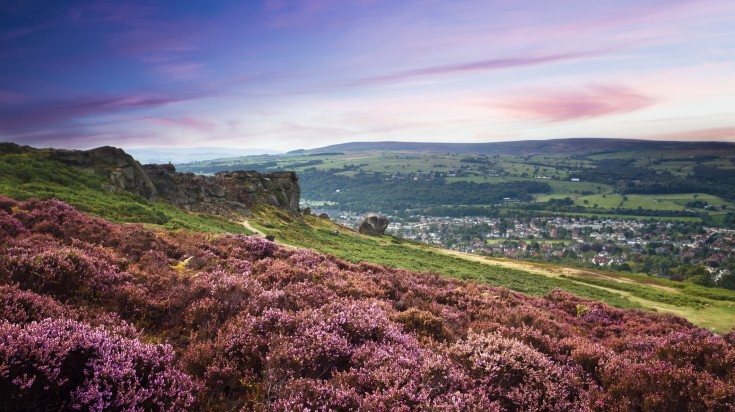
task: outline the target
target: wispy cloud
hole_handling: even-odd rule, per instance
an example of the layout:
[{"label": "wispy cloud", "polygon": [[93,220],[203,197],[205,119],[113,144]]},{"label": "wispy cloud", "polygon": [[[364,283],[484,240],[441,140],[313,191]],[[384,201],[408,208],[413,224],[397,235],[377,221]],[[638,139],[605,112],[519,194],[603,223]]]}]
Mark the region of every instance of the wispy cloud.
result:
[{"label": "wispy cloud", "polygon": [[186,96],[179,96],[139,93],[111,96],[87,96],[52,102],[34,102],[18,105],[10,105],[0,106],[0,134],[14,135],[15,134],[46,130],[52,128],[66,126],[93,116],[116,114],[156,108],[172,103],[190,99]]},{"label": "wispy cloud", "polygon": [[655,99],[651,97],[626,87],[614,85],[594,85],[574,90],[558,90],[542,92],[519,92],[523,97],[510,97],[491,103],[491,107],[507,112],[511,115],[526,119],[554,122],[559,122],[597,117],[630,112],[642,109],[655,104]]},{"label": "wispy cloud", "polygon": [[170,118],[162,117],[151,117],[144,120],[151,124],[164,127],[165,128],[171,127],[178,128],[190,129],[201,132],[211,132],[218,126],[213,122],[202,119],[191,117]]},{"label": "wispy cloud", "polygon": [[163,64],[156,66],[157,71],[169,76],[174,79],[185,81],[196,79],[199,75],[204,65],[197,63],[172,63],[170,64]]},{"label": "wispy cloud", "polygon": [[54,27],[55,23],[43,23],[41,24],[37,24],[30,26],[19,28],[4,32],[0,32],[0,41],[6,41],[13,40],[46,30],[50,28]]},{"label": "wispy cloud", "polygon": [[352,83],[352,85],[373,85],[411,80],[418,78],[474,72],[519,68],[565,62],[600,55],[602,52],[577,52],[573,53],[567,53],[547,54],[491,59],[425,67],[398,72],[390,74],[362,78]]},{"label": "wispy cloud", "polygon": [[351,9],[360,8],[379,2],[379,0],[352,0],[348,1],[340,0],[265,0],[262,5],[267,17],[266,22],[268,26],[278,29],[308,26],[338,25],[347,23],[341,18],[336,19],[333,17],[344,17],[337,12]]},{"label": "wispy cloud", "polygon": [[22,94],[5,90],[0,89],[0,105],[20,104],[28,101],[28,97]]},{"label": "wispy cloud", "polygon": [[98,0],[81,4],[71,8],[68,13],[69,17],[74,20],[81,21],[85,20],[115,22],[122,22],[127,23],[149,17],[156,11],[153,6],[139,3]]}]

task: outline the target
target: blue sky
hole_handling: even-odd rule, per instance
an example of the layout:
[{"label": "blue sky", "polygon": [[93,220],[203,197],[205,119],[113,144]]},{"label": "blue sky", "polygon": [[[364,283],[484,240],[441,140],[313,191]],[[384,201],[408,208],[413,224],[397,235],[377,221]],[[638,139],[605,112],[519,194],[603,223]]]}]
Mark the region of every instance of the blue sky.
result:
[{"label": "blue sky", "polygon": [[288,150],[352,141],[401,140],[405,141],[476,142],[573,137],[598,137],[735,141],[735,2],[729,0],[601,1],[451,0],[382,0],[148,1],[144,2],[0,0],[0,140],[45,147],[89,148],[107,144],[126,148],[215,146]]}]

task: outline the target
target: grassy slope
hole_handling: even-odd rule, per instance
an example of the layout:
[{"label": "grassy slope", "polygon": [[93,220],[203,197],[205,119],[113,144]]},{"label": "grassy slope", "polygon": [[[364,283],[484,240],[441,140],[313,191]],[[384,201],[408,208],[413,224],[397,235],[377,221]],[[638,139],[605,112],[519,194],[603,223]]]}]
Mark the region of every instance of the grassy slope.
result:
[{"label": "grassy slope", "polygon": [[[272,209],[264,209],[258,212],[258,222],[251,222],[263,232],[276,234],[278,241],[289,245],[309,248],[354,262],[367,261],[417,271],[432,271],[447,276],[501,286],[532,295],[542,295],[557,287],[573,293],[624,308],[640,307],[679,314],[700,325],[722,332],[727,331],[735,325],[735,293],[643,277],[612,275],[601,278],[566,272],[562,277],[552,265],[520,266],[483,261],[474,255],[453,255],[429,246],[388,237],[372,238],[361,236],[350,230],[313,216],[297,219]],[[253,233],[242,226],[216,218],[188,213],[165,203],[150,204],[140,197],[126,192],[113,193],[105,189],[105,178],[91,173],[82,171],[45,159],[42,152],[3,154],[0,158],[0,194],[18,199],[54,197],[69,203],[83,211],[117,222],[139,222],[159,225],[172,229],[182,228],[197,231],[214,232]]]},{"label": "grassy slope", "polygon": [[25,200],[33,197],[41,199],[56,198],[72,205],[82,211],[116,222],[135,222],[160,225],[168,229],[186,229],[196,231],[220,233],[228,232],[248,234],[252,233],[241,226],[219,218],[186,212],[169,204],[163,203],[151,204],[141,197],[124,191],[112,191],[104,177],[70,167],[58,162],[47,160],[42,150],[24,153],[0,153],[0,194],[19,200]]},{"label": "grassy slope", "polygon": [[259,223],[253,223],[265,233],[275,234],[277,241],[293,246],[309,248],[354,262],[367,261],[415,271],[430,271],[451,277],[482,282],[537,296],[543,295],[555,288],[561,289],[622,308],[641,308],[679,315],[701,326],[720,332],[726,332],[735,327],[735,292],[716,288],[706,288],[691,284],[675,282],[638,275],[572,269],[558,266],[489,258],[452,252],[416,243],[390,237],[371,238],[359,235],[349,229],[338,226],[329,221],[311,216],[296,221],[274,210],[260,210],[256,215]]}]

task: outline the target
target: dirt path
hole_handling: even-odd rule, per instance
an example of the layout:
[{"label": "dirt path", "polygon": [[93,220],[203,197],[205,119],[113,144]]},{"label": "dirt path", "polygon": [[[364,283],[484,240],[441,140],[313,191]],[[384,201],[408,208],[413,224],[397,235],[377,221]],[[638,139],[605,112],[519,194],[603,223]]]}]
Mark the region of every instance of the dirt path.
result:
[{"label": "dirt path", "polygon": [[[662,312],[672,313],[681,316],[686,316],[686,310],[665,303],[648,300],[634,295],[629,292],[586,283],[574,280],[574,277],[594,277],[614,281],[629,283],[636,283],[628,279],[622,279],[576,268],[546,266],[542,267],[531,262],[516,261],[505,259],[491,258],[452,250],[438,249],[442,253],[486,264],[520,270],[549,277],[559,277],[562,275],[572,276],[565,279],[578,284],[607,291],[611,293],[618,294],[638,303],[645,307],[652,308]],[[680,292],[672,288],[661,287],[678,293]],[[647,286],[658,286],[645,284]]]},{"label": "dirt path", "polygon": [[246,220],[241,222],[242,226],[243,226],[247,229],[262,237],[263,237],[267,236],[260,230],[254,227]]},{"label": "dirt path", "polygon": [[[515,269],[551,277],[560,277],[561,275],[579,277],[595,278],[610,281],[633,284],[641,284],[632,280],[621,277],[610,276],[604,274],[583,269],[564,267],[559,267],[548,265],[542,265],[531,262],[518,261],[500,258],[491,258],[452,250],[440,249],[440,252],[443,253],[482,263]],[[674,288],[645,282],[645,286],[657,289],[663,290],[669,293],[680,293],[682,292]],[[591,287],[595,285],[585,284]]]}]

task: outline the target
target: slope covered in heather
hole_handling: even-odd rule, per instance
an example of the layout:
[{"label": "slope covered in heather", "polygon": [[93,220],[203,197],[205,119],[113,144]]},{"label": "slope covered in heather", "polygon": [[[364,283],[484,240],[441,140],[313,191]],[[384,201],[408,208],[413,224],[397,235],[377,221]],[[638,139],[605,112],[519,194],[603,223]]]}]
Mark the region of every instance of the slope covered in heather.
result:
[{"label": "slope covered in heather", "polygon": [[250,234],[249,227],[257,226],[260,232],[275,236],[277,242],[303,247],[330,254],[354,263],[365,261],[415,271],[432,271],[444,276],[477,281],[535,296],[542,296],[556,288],[620,308],[641,308],[680,315],[698,325],[724,334],[735,326],[735,292],[696,285],[686,282],[673,282],[647,277],[621,277],[617,275],[589,273],[583,276],[559,276],[557,272],[566,268],[557,266],[541,271],[516,269],[475,261],[476,256],[449,256],[441,249],[386,236],[379,238],[361,236],[349,229],[309,214],[290,213],[265,205],[252,208],[251,225],[241,225],[244,216],[227,215],[234,221],[211,215],[192,213],[165,202],[150,202],[141,196],[110,186],[109,170],[94,172],[53,159],[55,151],[0,143],[0,194],[20,200],[57,198],[85,212],[116,222],[143,223],[148,226],[216,233]]},{"label": "slope covered in heather", "polygon": [[132,408],[175,410],[293,410],[329,408],[340,410],[731,410],[735,403],[735,335],[718,336],[678,318],[632,310],[622,310],[555,290],[540,298],[529,297],[504,289],[363,263],[356,264],[303,249],[286,249],[262,238],[172,231],[111,223],[88,216],[56,200],[20,202],[2,197],[0,207],[0,389],[3,405],[11,410],[23,407],[95,409]]}]

